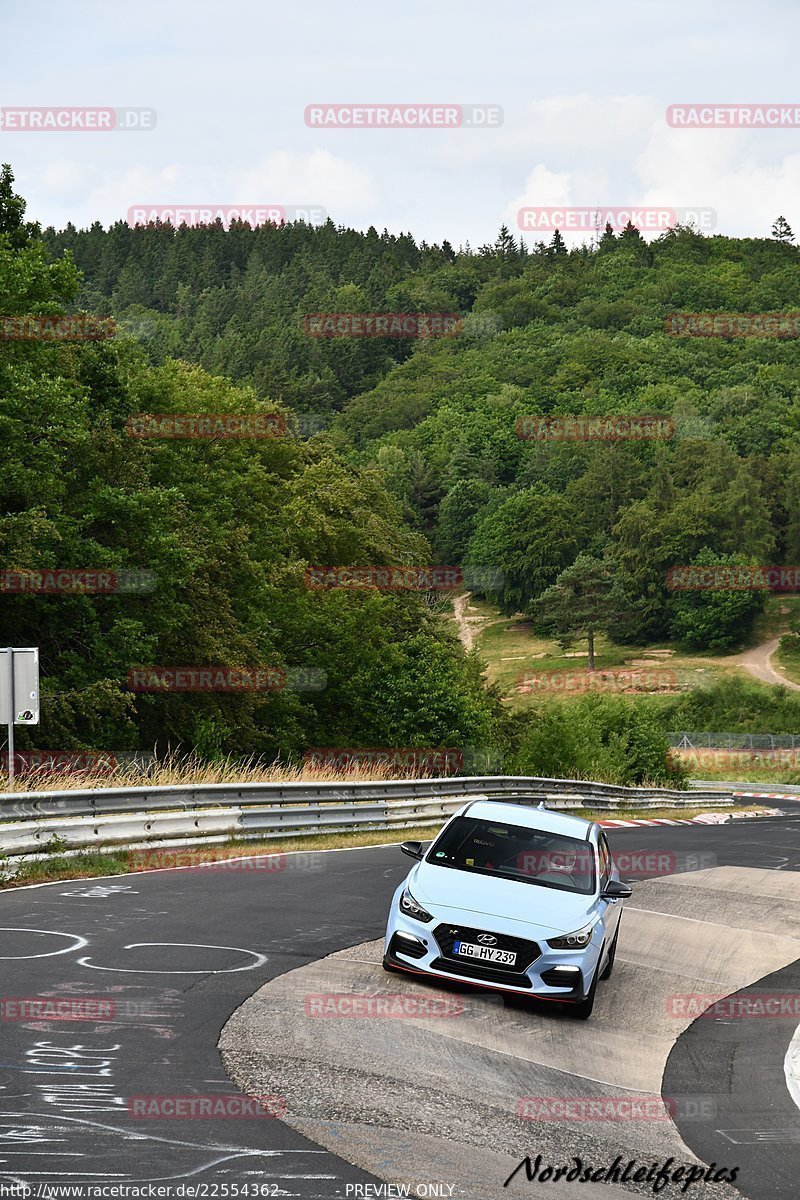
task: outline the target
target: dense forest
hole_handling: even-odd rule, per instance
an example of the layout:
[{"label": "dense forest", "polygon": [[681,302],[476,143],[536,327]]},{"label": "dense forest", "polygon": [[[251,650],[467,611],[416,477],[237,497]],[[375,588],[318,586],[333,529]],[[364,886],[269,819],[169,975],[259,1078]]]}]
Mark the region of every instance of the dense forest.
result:
[{"label": "dense forest", "polygon": [[[417,244],[411,235],[307,225],[102,228],[53,230],[27,224],[8,171],[0,197],[0,292],[3,312],[84,312],[116,316],[121,336],[95,345],[2,344],[4,472],[0,537],[9,567],[70,566],[150,567],[160,580],[151,596],[4,597],[0,640],[41,644],[48,675],[50,744],[150,745],[158,739],[197,746],[295,755],[308,745],[421,745],[518,748],[542,737],[543,723],[513,724],[441,618],[445,601],[408,593],[308,591],[302,573],[309,564],[463,564],[499,607],[552,625],[551,592],[579,576],[597,581],[594,623],[630,645],[671,638],[708,651],[740,645],[763,603],[763,592],[672,592],[666,572],[681,564],[800,563],[800,346],[792,338],[673,336],[667,325],[671,313],[788,311],[800,306],[800,251],[786,238],[730,239],[679,227],[648,243],[632,228],[569,251],[560,236],[529,247],[503,227],[494,243],[478,248]],[[134,664],[178,662],[276,663],[325,671],[324,690],[234,697],[133,696],[121,678]],[[282,412],[297,436],[258,442],[133,441],[123,430],[132,413],[189,412]],[[459,333],[428,339],[310,337],[303,322],[309,312],[461,313]],[[532,417],[662,415],[668,437],[558,441],[522,436]]]},{"label": "dense forest", "polygon": [[[136,338],[85,343],[28,340],[0,342],[0,442],[0,543],[4,573],[64,568],[148,572],[155,581],[151,590],[80,594],[17,593],[4,586],[0,614],[0,643],[41,647],[43,724],[18,731],[20,747],[120,749],[155,746],[297,758],[309,745],[487,746],[495,742],[498,701],[482,687],[481,671],[422,592],[310,590],[304,579],[309,564],[352,562],[424,564],[431,556],[423,536],[409,528],[379,472],[351,464],[326,441],[295,438],[163,440],[128,436],[129,417],[150,412],[292,414],[246,385],[238,386],[185,360],[152,363]],[[8,170],[0,183],[0,308],[4,314],[61,312],[77,306],[81,279],[69,255],[53,255],[25,217]],[[127,683],[131,670],[151,666],[270,667],[301,683],[263,691],[139,693]]]},{"label": "dense forest", "polygon": [[[411,237],[337,229],[330,220],[323,226],[207,227],[127,226],[44,232],[54,257],[69,249],[85,276],[79,303],[89,311],[111,309],[146,346],[155,362],[173,354],[252,386],[258,395],[330,422],[329,440],[352,465],[378,469],[410,526],[430,539],[440,560],[496,568],[504,583],[491,597],[509,611],[529,606],[581,552],[601,561],[618,588],[611,608],[615,629],[629,642],[680,636],[702,647],[722,648],[742,637],[759,606],[757,597],[670,595],[665,574],[672,565],[714,562],[800,562],[800,450],[797,439],[800,350],[796,339],[670,336],[665,325],[670,312],[760,312],[792,309],[800,295],[800,251],[787,240],[707,237],[683,227],[647,244],[634,228],[569,253],[559,235],[530,249],[502,229],[495,243],[476,251],[415,244]],[[466,318],[459,336],[416,343],[395,339],[315,339],[304,333],[303,315],[315,312],[456,311]],[[551,442],[519,437],[519,420],[538,414],[631,414],[661,413],[672,419],[672,436],[658,440]]]}]

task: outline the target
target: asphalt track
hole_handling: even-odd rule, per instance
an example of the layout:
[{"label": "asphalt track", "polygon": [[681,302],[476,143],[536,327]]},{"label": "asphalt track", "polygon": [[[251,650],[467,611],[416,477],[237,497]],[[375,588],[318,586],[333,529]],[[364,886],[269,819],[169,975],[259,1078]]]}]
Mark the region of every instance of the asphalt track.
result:
[{"label": "asphalt track", "polygon": [[[224,1070],[216,1043],[234,1011],[267,982],[382,935],[389,896],[410,865],[393,847],[284,856],[281,870],[246,867],[158,871],[5,891],[0,897],[0,956],[6,1017],[0,1025],[0,1183],[170,1183],[209,1186],[194,1195],[225,1195],[218,1185],[262,1184],[262,1194],[328,1198],[355,1196],[352,1185],[381,1181],[304,1137],[277,1117],[194,1117],[184,1120],[164,1114],[175,1097],[208,1097],[235,1105],[241,1095]],[[782,1064],[796,1021],[731,1021],[721,1034],[716,1022],[700,1017],[678,1040],[669,1058],[664,1094],[702,1090],[730,1095],[733,1120],[679,1131],[702,1161],[741,1165],[738,1187],[752,1200],[799,1193],[800,1119],[784,1083]],[[744,866],[771,872],[800,872],[800,815],[712,826],[689,825],[608,831],[615,855],[645,848],[675,854],[680,869]],[[102,1000],[107,1020],[8,1020],[9,1000],[44,998]],[[796,968],[787,965],[766,987],[797,988]],[[751,1130],[750,1141],[730,1137],[736,1128]],[[153,1116],[151,1097],[159,1097],[160,1115]]]}]

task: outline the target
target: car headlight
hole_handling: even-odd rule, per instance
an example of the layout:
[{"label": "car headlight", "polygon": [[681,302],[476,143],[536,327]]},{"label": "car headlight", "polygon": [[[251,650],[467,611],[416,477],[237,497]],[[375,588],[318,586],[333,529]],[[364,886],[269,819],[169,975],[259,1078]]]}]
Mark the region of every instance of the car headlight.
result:
[{"label": "car headlight", "polygon": [[591,940],[594,924],[590,924],[570,934],[551,939],[547,939],[547,944],[550,948],[560,950],[577,950],[585,948]]},{"label": "car headlight", "polygon": [[407,887],[402,894],[400,900],[400,909],[404,914],[424,923],[428,923],[434,918],[415,901]]}]

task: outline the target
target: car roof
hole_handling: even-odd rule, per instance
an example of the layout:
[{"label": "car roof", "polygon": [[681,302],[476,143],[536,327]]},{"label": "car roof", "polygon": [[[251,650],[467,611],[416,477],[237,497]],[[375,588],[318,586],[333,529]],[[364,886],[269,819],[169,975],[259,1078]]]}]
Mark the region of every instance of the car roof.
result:
[{"label": "car roof", "polygon": [[534,803],[518,803],[484,799],[472,802],[460,810],[461,814],[485,820],[502,821],[526,827],[589,841],[590,833],[594,826],[593,822],[562,812],[540,808]]}]

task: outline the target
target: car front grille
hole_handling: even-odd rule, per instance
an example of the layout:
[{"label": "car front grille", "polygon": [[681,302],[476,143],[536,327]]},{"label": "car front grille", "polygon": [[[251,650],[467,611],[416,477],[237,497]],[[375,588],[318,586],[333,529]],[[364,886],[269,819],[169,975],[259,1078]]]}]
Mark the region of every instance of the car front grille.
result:
[{"label": "car front grille", "polygon": [[[462,969],[468,966],[489,972],[488,977],[481,974],[481,978],[492,978],[507,975],[511,976],[523,974],[541,954],[540,946],[536,942],[492,931],[452,925],[444,923],[436,927],[433,932],[444,960],[459,963],[459,973],[467,975],[472,972]],[[495,938],[493,948],[517,953],[517,961],[512,970],[505,964],[495,964],[487,961],[470,959],[453,954],[453,946],[456,941],[461,941],[482,944],[480,938],[489,934]]]}]

